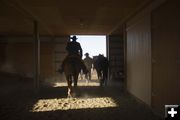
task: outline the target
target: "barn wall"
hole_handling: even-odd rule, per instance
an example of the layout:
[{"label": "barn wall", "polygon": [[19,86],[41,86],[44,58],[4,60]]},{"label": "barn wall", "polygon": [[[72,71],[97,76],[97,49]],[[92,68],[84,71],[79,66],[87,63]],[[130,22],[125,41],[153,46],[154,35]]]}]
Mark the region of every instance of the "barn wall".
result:
[{"label": "barn wall", "polygon": [[[34,63],[34,59],[33,38],[27,37],[2,37],[0,43],[0,57],[1,55],[0,62],[0,71],[12,74],[16,74],[24,77],[33,78]],[[62,63],[56,64],[56,63],[59,59],[64,58],[65,54],[64,55],[65,51],[64,47],[66,44],[67,39],[68,41],[68,37],[59,37],[55,38],[43,37],[39,39],[41,40],[40,50],[40,73],[41,71],[40,76],[41,80],[49,78],[52,78],[57,72],[57,68]],[[58,49],[61,51],[58,56],[58,59],[56,53]],[[58,43],[59,47],[59,49],[57,46]]]},{"label": "barn wall", "polygon": [[150,24],[150,16],[149,14],[145,15],[144,14],[140,16],[138,16],[136,17],[127,23],[127,90],[132,94],[144,102],[149,105],[151,104],[151,43]]},{"label": "barn wall", "polygon": [[5,64],[6,52],[6,48],[7,44],[5,43],[0,43],[0,66],[3,66],[4,62]]},{"label": "barn wall", "polygon": [[[26,77],[30,77],[34,76],[32,75],[33,59],[32,61],[33,53],[33,45],[30,38],[23,38],[25,42],[22,41],[22,39],[16,37],[12,38],[8,37],[1,37],[0,40],[0,44],[2,48],[0,49],[2,50],[1,53],[2,58],[0,66],[0,71],[3,72],[14,74],[17,74]],[[25,68],[29,68],[30,69],[25,69]]]},{"label": "barn wall", "polygon": [[110,79],[109,83],[117,82],[121,82],[123,81],[123,77],[122,77],[124,73],[124,52],[123,39],[122,35],[111,35],[107,36],[108,49],[107,54],[108,52],[109,64],[109,81]]},{"label": "barn wall", "polygon": [[179,4],[180,6],[180,1],[178,0],[168,0],[167,2],[156,9],[152,12],[152,56],[153,60],[152,69],[153,73],[152,78],[152,88],[153,92],[152,101],[152,106],[155,111],[159,113],[164,114],[164,105],[167,104],[180,104],[180,52],[179,54],[180,48],[180,15],[179,13],[180,9]]},{"label": "barn wall", "polygon": [[54,53],[53,51],[54,56],[53,59],[54,65],[54,69],[55,75],[56,75],[60,74],[57,72],[62,63],[62,62],[66,56],[67,54],[66,50],[65,49],[67,43],[69,39],[68,37],[62,37],[60,38],[55,38],[53,44],[54,42],[54,51],[53,49]]},{"label": "barn wall", "polygon": [[127,90],[132,94],[147,104],[151,105],[151,106],[155,112],[163,116],[164,114],[164,104],[180,104],[179,86],[180,82],[179,79],[180,69],[179,71],[180,65],[180,58],[179,53],[180,49],[179,44],[180,46],[180,35],[179,37],[180,29],[180,15],[179,13],[180,9],[178,6],[180,3],[178,0],[170,1],[172,0],[165,0],[161,2],[155,2],[151,4],[146,8],[137,14],[137,15],[127,22],[127,67]]},{"label": "barn wall", "polygon": [[40,53],[40,75],[41,79],[45,79],[51,77],[53,74],[54,73],[53,68],[53,52],[54,44],[51,42],[41,42]]}]

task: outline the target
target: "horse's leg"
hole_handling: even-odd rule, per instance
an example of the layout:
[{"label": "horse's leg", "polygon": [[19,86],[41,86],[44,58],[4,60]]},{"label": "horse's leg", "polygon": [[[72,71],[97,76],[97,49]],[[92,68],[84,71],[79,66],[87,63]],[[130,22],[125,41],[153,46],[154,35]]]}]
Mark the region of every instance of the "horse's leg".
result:
[{"label": "horse's leg", "polygon": [[87,82],[89,82],[91,79],[91,68],[88,68],[87,78]]},{"label": "horse's leg", "polygon": [[86,73],[85,75],[85,79],[87,82],[88,78],[88,75]]},{"label": "horse's leg", "polygon": [[78,75],[79,74],[75,74],[74,77],[74,87],[77,87]]},{"label": "horse's leg", "polygon": [[103,71],[100,71],[100,86],[103,86],[104,82],[104,76]]},{"label": "horse's leg", "polygon": [[108,69],[107,67],[104,71],[104,85],[107,86],[107,82],[108,78],[107,80],[108,76],[108,70],[106,69]]},{"label": "horse's leg", "polygon": [[99,73],[97,69],[96,70],[97,75],[98,81],[99,79]]},{"label": "horse's leg", "polygon": [[86,75],[85,73],[85,77],[87,84],[89,81],[89,71]]},{"label": "horse's leg", "polygon": [[102,70],[102,78],[101,83],[102,81],[102,86],[105,85],[106,75],[106,74],[105,70]]},{"label": "horse's leg", "polygon": [[98,74],[98,78],[100,81],[101,77],[101,71],[99,69],[97,73]]},{"label": "horse's leg", "polygon": [[91,80],[91,68],[89,71],[89,80]]},{"label": "horse's leg", "polygon": [[68,86],[68,97],[72,97],[72,76],[71,75],[66,77]]},{"label": "horse's leg", "polygon": [[87,82],[91,81],[90,80],[90,72],[88,72],[87,77]]},{"label": "horse's leg", "polygon": [[83,71],[81,69],[80,73],[80,77],[82,81],[83,79]]}]

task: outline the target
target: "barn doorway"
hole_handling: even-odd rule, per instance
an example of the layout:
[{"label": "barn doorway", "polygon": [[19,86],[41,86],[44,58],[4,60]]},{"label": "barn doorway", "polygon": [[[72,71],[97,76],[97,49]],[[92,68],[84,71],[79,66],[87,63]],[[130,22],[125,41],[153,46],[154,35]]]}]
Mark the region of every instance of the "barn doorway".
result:
[{"label": "barn doorway", "polygon": [[[93,59],[93,57],[98,56],[100,54],[106,57],[107,56],[106,49],[106,36],[100,35],[97,36],[93,35],[76,35],[77,39],[78,37],[77,42],[79,42],[80,43],[83,51],[83,54],[82,59],[85,60],[85,59],[88,52],[89,57]],[[89,82],[88,86],[98,86],[99,84],[97,74],[97,72],[94,68],[93,70],[93,65],[92,63],[92,68],[88,71],[92,71],[89,73],[91,74],[89,78],[87,78],[86,77],[83,73],[83,72],[80,73],[79,78],[80,81],[84,81],[85,83]],[[79,84],[82,83],[84,82],[79,82]],[[71,37],[74,35],[69,36]],[[84,61],[85,63],[86,65],[86,62]],[[88,81],[87,79],[88,79],[90,80]]]},{"label": "barn doorway", "polygon": [[[77,41],[80,43],[83,50],[84,55],[85,53],[89,53],[89,56],[92,57],[97,55],[102,54],[105,56],[106,56],[106,36],[98,36],[90,35],[92,36],[86,35],[77,35],[77,39],[78,37]],[[85,54],[83,57],[84,60],[85,56]]]}]

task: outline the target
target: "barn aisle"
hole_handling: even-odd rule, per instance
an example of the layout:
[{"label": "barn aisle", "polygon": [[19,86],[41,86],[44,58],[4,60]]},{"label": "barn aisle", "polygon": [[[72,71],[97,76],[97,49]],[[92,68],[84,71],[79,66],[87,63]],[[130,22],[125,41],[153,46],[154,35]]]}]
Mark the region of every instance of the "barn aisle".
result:
[{"label": "barn aisle", "polygon": [[36,94],[28,90],[24,91],[23,90],[7,95],[1,96],[0,105],[0,120],[33,120],[37,119],[44,120],[131,120],[135,119],[142,120],[162,120],[153,114],[150,109],[145,106],[139,102],[137,102],[134,98],[127,94],[123,93],[121,88],[118,86],[110,86],[106,87],[92,86],[87,84],[96,84],[92,81],[89,83],[84,83],[87,85],[85,86],[80,85],[75,91],[74,98],[66,98],[66,90],[67,90],[66,86],[46,87],[41,87],[40,91]]}]

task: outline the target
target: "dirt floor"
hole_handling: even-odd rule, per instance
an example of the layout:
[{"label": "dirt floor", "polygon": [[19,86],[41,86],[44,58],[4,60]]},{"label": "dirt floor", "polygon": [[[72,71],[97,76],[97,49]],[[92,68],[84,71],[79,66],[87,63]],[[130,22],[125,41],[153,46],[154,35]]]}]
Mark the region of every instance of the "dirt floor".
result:
[{"label": "dirt floor", "polygon": [[1,95],[0,104],[0,120],[37,120],[35,119],[44,120],[134,120],[161,120],[160,118],[154,115],[150,109],[139,102],[129,95],[124,93],[121,86],[113,86],[99,87],[97,81],[91,81],[87,84],[85,80],[80,80],[79,85],[77,89],[75,89],[74,96],[73,98],[67,98],[67,88],[66,83],[57,83],[60,84],[55,87],[41,87],[38,92],[33,92],[28,89],[24,89],[6,94]]}]

